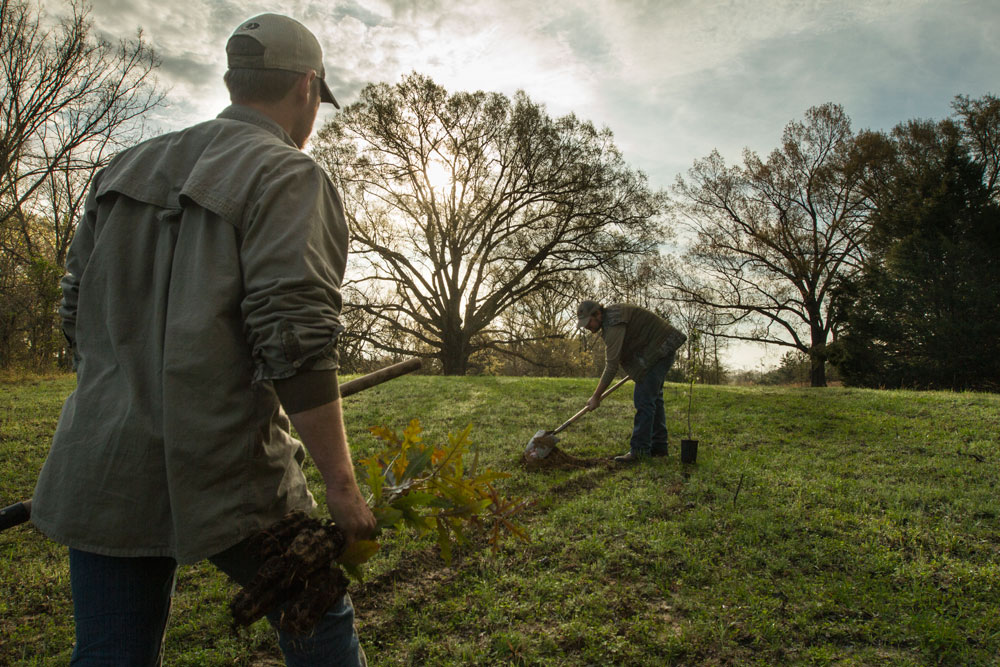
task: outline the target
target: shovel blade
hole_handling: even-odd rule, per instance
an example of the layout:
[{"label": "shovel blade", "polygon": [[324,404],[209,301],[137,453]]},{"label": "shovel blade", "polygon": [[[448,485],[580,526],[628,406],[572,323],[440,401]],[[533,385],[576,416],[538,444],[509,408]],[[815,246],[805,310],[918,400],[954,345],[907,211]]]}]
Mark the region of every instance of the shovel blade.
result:
[{"label": "shovel blade", "polygon": [[524,454],[527,459],[542,459],[548,456],[558,441],[557,437],[551,431],[545,430],[538,430],[528,442]]}]

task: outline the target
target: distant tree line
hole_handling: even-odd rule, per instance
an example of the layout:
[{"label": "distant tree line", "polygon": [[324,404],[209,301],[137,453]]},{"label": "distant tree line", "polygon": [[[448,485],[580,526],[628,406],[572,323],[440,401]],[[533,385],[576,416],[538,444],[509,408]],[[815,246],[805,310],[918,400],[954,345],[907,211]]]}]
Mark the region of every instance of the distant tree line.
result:
[{"label": "distant tree line", "polygon": [[[845,110],[834,103],[817,106],[786,126],[779,145],[765,159],[747,150],[740,164],[727,164],[717,151],[697,161],[669,192],[652,189],[645,175],[627,164],[609,132],[571,114],[556,118],[523,93],[449,92],[425,76],[413,72],[394,84],[373,83],[317,133],[310,149],[343,194],[352,234],[340,349],[345,372],[364,371],[405,356],[423,356],[445,374],[595,375],[604,363],[601,340],[575,328],[575,305],[583,298],[637,303],[662,314],[700,341],[680,351],[671,379],[719,383],[735,378],[721,361],[731,341],[755,341],[789,348],[779,367],[753,381],[795,381],[824,387],[832,372],[846,383],[868,386],[997,390],[1000,371],[998,148],[1000,100],[956,97],[953,117],[942,121],[907,121],[889,132],[853,131]],[[115,45],[95,37],[86,6],[70,0],[69,17],[47,30],[37,11],[21,0],[0,0],[0,333],[0,366],[51,367],[63,358],[58,322],[59,278],[91,178],[117,151],[144,138],[144,117],[164,100],[152,76],[159,63],[140,33]]]},{"label": "distant tree line", "polygon": [[899,125],[890,134],[864,133],[857,138],[862,152],[879,157],[867,164],[864,181],[871,204],[865,256],[859,270],[840,281],[831,297],[832,311],[840,326],[837,340],[827,353],[849,383],[867,386],[1000,390],[1000,205],[998,181],[1000,158],[1000,99],[989,96],[977,101],[961,96],[954,102],[955,118],[939,122],[913,121]]},{"label": "distant tree line", "polygon": [[721,337],[785,346],[809,356],[811,386],[826,386],[827,363],[836,363],[845,383],[868,386],[997,390],[1000,383],[998,293],[1000,245],[997,192],[1000,100],[990,94],[978,100],[957,97],[954,117],[940,122],[908,121],[888,133],[866,131],[854,135],[844,109],[832,103],[809,109],[804,120],[787,125],[780,146],[764,160],[747,150],[742,166],[727,166],[718,152],[696,162],[686,178],[678,178],[672,202],[675,221],[686,234],[687,248],[667,283],[678,300],[708,308],[722,319]]}]

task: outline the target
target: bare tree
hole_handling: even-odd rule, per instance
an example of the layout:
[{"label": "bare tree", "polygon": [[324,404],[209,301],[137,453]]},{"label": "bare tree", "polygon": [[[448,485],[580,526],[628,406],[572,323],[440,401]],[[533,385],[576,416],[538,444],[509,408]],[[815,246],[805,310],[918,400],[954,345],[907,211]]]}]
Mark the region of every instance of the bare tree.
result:
[{"label": "bare tree", "polygon": [[840,105],[828,104],[807,110],[804,122],[793,122],[785,127],[781,148],[772,152],[765,163],[753,152],[745,151],[743,167],[727,167],[718,152],[695,162],[686,180],[680,177],[674,190],[677,216],[693,237],[684,272],[676,271],[671,284],[684,299],[719,310],[730,330],[726,337],[792,347],[810,354],[812,386],[825,386],[825,347],[836,323],[829,314],[830,291],[838,278],[856,271],[862,258],[861,246],[867,232],[868,205],[863,186],[864,158],[858,155],[848,119]]},{"label": "bare tree", "polygon": [[603,303],[627,303],[641,306],[658,312],[662,315],[667,315],[671,309],[665,298],[666,269],[667,265],[665,258],[658,253],[652,253],[640,257],[622,256],[610,262],[602,273],[597,294]]},{"label": "bare tree", "polygon": [[422,354],[438,358],[446,375],[466,372],[470,355],[478,350],[517,343],[511,331],[493,325],[499,314],[530,295],[556,286],[574,272],[595,269],[622,255],[652,253],[660,230],[657,223],[663,196],[649,190],[645,175],[627,167],[608,130],[599,130],[572,115],[554,119],[522,92],[513,97],[483,92],[449,94],[429,78],[413,73],[396,85],[376,84],[365,87],[359,102],[345,109],[317,134],[314,152],[342,191],[352,230],[355,278],[370,299],[359,306],[423,344]]},{"label": "bare tree", "polygon": [[[144,134],[143,116],[163,100],[151,75],[159,63],[139,31],[135,38],[114,43],[94,36],[88,8],[78,0],[68,2],[68,17],[51,25],[41,13],[20,0],[0,0],[0,237],[0,250],[14,277],[1,283],[0,302],[7,303],[15,292],[22,297],[26,292],[18,282],[34,275],[58,275],[64,263],[84,197],[94,174],[122,147],[137,142]],[[54,322],[55,304],[47,302],[53,291],[40,284],[38,294],[50,295],[31,304],[34,317]],[[0,340],[17,335],[18,325],[6,321],[0,325]],[[40,347],[42,357],[49,353]]]},{"label": "bare tree", "polygon": [[985,95],[981,98],[975,99],[960,95],[955,98],[952,105],[962,130],[964,140],[972,153],[984,166],[984,182],[991,197],[996,199],[1000,188],[1000,98],[993,95]]},{"label": "bare tree", "polygon": [[582,274],[556,288],[536,291],[513,304],[498,316],[495,326],[517,342],[499,348],[494,346],[472,358],[477,363],[484,358],[492,362],[492,366],[484,370],[511,375],[576,376],[591,374],[594,369],[593,354],[594,343],[588,333],[577,328],[576,306],[581,300],[592,297],[594,293],[592,280],[587,276]]},{"label": "bare tree", "polygon": [[670,312],[670,321],[687,335],[691,344],[686,345],[679,349],[676,364],[677,376],[688,377],[694,375],[697,381],[708,384],[719,384],[723,382],[727,373],[720,355],[728,348],[728,339],[724,336],[723,316],[720,311],[690,299],[681,298],[673,299],[675,305]]}]

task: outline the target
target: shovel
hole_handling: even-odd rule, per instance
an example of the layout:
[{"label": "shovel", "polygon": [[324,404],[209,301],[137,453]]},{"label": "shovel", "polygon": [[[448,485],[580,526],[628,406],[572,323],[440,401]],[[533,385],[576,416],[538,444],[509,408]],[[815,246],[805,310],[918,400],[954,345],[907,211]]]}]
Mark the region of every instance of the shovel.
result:
[{"label": "shovel", "polygon": [[[558,441],[556,435],[564,430],[589,411],[586,406],[553,431],[538,430],[528,442],[525,449],[525,457],[532,459],[541,459],[547,456]],[[602,401],[631,378],[626,376],[606,390],[601,397]]]},{"label": "shovel", "polygon": [[[340,393],[342,398],[351,395],[419,369],[423,365],[419,358],[412,358],[405,361],[391,365],[340,385]],[[0,532],[28,521],[31,510],[31,498],[0,509]]]}]

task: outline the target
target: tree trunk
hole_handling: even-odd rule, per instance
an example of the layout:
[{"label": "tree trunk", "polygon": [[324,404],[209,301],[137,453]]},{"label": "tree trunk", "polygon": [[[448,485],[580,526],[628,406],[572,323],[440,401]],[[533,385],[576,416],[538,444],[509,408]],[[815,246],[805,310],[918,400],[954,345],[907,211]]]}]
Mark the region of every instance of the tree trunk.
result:
[{"label": "tree trunk", "polygon": [[444,375],[464,375],[468,367],[468,357],[459,349],[441,349],[440,358]]},{"label": "tree trunk", "polygon": [[442,341],[442,346],[438,357],[442,364],[443,375],[464,375],[467,371],[470,352],[467,340],[460,329],[445,334]]},{"label": "tree trunk", "polygon": [[827,387],[825,366],[827,355],[826,351],[827,333],[824,327],[820,303],[813,296],[813,291],[806,298],[806,309],[809,316],[811,340],[811,345],[808,351],[811,363],[810,372],[810,383],[812,387]]},{"label": "tree trunk", "polygon": [[826,349],[826,336],[824,332],[820,331],[814,331],[812,338],[812,345],[809,351],[809,355],[811,363],[810,372],[810,383],[812,387],[827,387],[825,366],[827,356]]},{"label": "tree trunk", "polygon": [[811,387],[826,387],[825,359],[825,355],[819,356],[810,351],[811,366],[810,373]]}]

